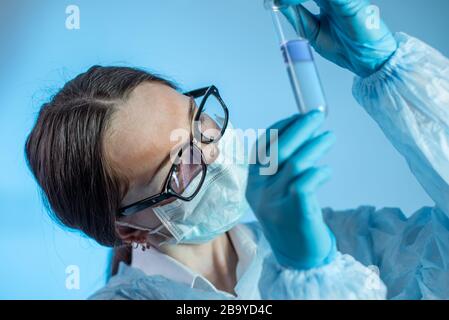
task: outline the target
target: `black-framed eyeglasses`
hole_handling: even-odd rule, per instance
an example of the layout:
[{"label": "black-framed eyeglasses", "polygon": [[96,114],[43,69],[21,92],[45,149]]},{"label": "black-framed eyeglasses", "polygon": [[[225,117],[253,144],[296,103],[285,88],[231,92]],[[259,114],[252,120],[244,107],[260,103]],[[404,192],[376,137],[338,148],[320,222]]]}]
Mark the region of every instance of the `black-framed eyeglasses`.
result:
[{"label": "black-framed eyeglasses", "polygon": [[207,165],[202,151],[197,145],[197,143],[206,144],[216,143],[223,135],[227,127],[229,118],[229,112],[216,87],[212,86],[191,91],[183,94],[191,98],[192,117],[191,120],[191,134],[190,141],[179,150],[174,160],[161,192],[157,194],[126,206],[119,209],[118,216],[120,217],[132,215],[149,207],[153,207],[170,198],[175,198],[190,202],[199,192],[204,182],[207,171]]}]

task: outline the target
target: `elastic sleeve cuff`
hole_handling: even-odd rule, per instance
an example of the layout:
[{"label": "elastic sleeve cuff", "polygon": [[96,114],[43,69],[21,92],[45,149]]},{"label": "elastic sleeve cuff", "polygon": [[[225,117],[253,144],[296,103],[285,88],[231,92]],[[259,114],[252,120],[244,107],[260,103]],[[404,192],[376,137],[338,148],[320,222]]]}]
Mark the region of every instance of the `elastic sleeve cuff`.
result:
[{"label": "elastic sleeve cuff", "polygon": [[[381,85],[393,79],[397,79],[400,75],[405,76],[404,82],[412,79],[407,79],[407,73],[414,72],[421,70],[431,76],[435,76],[439,74],[448,76],[447,59],[442,54],[422,41],[403,32],[397,32],[394,36],[398,44],[398,48],[379,70],[364,78],[355,76],[353,91],[356,97],[367,88],[380,84]],[[429,60],[430,56],[433,60]]]},{"label": "elastic sleeve cuff", "polygon": [[366,77],[362,77],[356,76],[356,84],[360,84],[367,85],[370,83],[376,82],[380,80],[382,81],[392,75],[398,64],[403,62],[404,55],[410,52],[410,48],[416,47],[416,42],[420,40],[418,40],[406,34],[406,33],[399,32],[394,35],[397,42],[398,46],[396,50],[390,57],[382,66],[381,68],[372,74]]},{"label": "elastic sleeve cuff", "polygon": [[266,294],[268,299],[328,300],[377,300],[386,299],[387,289],[376,272],[371,269],[364,266],[349,255],[344,255],[337,252],[331,263],[321,267],[308,270],[301,271],[285,268],[278,264],[273,255],[265,260],[265,264],[273,264],[264,268],[268,274],[264,274],[261,279],[265,288],[269,288]]}]

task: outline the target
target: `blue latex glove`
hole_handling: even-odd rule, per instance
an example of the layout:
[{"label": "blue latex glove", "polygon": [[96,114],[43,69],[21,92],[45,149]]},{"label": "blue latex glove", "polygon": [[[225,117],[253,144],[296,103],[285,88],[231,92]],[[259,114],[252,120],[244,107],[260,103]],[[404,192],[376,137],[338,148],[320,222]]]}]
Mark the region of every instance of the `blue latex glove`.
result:
[{"label": "blue latex glove", "polygon": [[[329,132],[316,136],[316,134],[325,117],[321,112],[315,111],[302,116],[296,116],[280,122],[267,130],[277,129],[279,133],[278,139],[270,142],[268,138],[259,138],[257,144],[258,154],[268,154],[265,150],[269,150],[272,156],[278,141],[278,171],[273,175],[260,175],[263,161],[250,166],[248,184],[246,195],[248,201],[260,223],[276,258],[281,265],[292,269],[303,270],[321,266],[332,261],[336,251],[335,241],[333,235],[324,222],[321,209],[317,200],[316,191],[330,176],[330,169],[326,167],[315,167],[317,161],[328,151],[335,141],[334,135]],[[270,137],[268,131],[265,137]]]},{"label": "blue latex glove", "polygon": [[281,4],[293,5],[283,12],[294,26],[298,26],[299,21],[302,21],[304,31],[311,44],[319,54],[340,66],[350,70],[361,77],[367,77],[379,69],[397,49],[397,42],[388,28],[381,19],[377,25],[372,9],[368,0],[313,0],[321,9],[320,15],[316,17],[300,4],[305,0],[280,0]]}]

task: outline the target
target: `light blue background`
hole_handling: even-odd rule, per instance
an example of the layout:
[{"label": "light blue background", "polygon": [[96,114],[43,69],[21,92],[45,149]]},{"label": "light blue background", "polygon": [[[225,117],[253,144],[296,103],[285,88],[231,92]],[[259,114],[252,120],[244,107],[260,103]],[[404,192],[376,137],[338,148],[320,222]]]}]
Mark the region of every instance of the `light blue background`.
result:
[{"label": "light blue background", "polygon": [[[171,77],[187,89],[215,83],[230,107],[234,124],[244,128],[263,128],[296,111],[269,14],[263,9],[262,0],[137,0],[118,1],[98,0],[39,0],[2,0],[0,6],[0,211],[0,298],[83,299],[104,284],[108,251],[91,241],[61,229],[53,224],[42,207],[36,186],[24,162],[23,147],[25,138],[43,101],[66,81],[94,64],[117,64],[145,67]],[[353,208],[363,204],[400,207],[408,214],[431,202],[410,173],[404,161],[392,147],[374,123],[355,102],[351,95],[352,75],[318,57],[318,65],[331,108],[327,127],[336,132],[339,142],[325,161],[334,168],[334,178],[320,193],[322,205],[340,209]],[[381,7],[381,13],[393,30],[402,30],[423,39],[448,55],[449,0],[380,0],[374,2]],[[65,9],[68,4],[77,4],[81,10],[81,29],[73,32],[65,28]],[[80,267],[81,290],[66,290],[65,285],[65,268],[75,264]]]}]

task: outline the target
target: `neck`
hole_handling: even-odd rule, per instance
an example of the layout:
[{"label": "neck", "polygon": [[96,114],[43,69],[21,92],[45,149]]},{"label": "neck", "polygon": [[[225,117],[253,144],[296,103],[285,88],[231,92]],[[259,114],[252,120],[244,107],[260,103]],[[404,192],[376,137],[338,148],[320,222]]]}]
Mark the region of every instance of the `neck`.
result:
[{"label": "neck", "polygon": [[201,275],[211,282],[217,289],[234,294],[234,288],[236,284],[236,270],[238,259],[237,254],[227,233],[205,244],[197,245],[184,245],[168,246],[159,249],[164,253],[175,259],[191,269],[193,271]]}]

